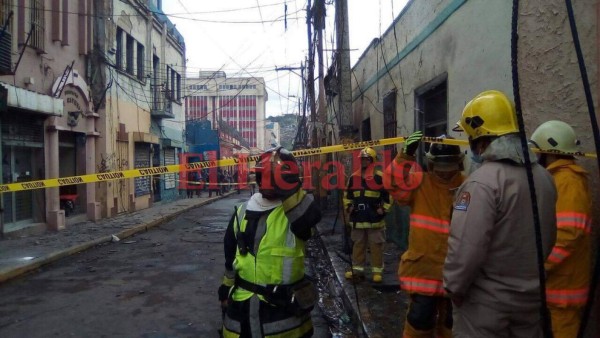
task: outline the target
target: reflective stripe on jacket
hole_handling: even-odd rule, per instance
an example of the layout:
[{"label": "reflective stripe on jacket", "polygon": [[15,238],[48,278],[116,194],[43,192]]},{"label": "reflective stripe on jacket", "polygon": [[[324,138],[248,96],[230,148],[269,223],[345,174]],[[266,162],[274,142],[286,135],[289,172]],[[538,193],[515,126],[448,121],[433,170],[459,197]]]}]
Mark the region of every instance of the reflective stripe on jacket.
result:
[{"label": "reflective stripe on jacket", "polygon": [[428,173],[414,172],[407,175],[419,175],[420,185],[413,190],[403,190],[398,184],[394,184],[392,176],[402,168],[408,160],[415,160],[405,155],[398,155],[394,161],[387,167],[384,176],[384,184],[396,201],[403,205],[411,206],[409,244],[407,251],[402,255],[398,273],[402,289],[410,293],[416,293],[424,295],[445,295],[442,282],[442,270],[447,251],[447,243],[450,226],[451,211],[455,190],[464,182],[463,174],[458,174],[449,182],[443,182],[434,175]]},{"label": "reflective stripe on jacket", "polygon": [[587,178],[587,172],[570,159],[560,159],[549,165],[547,169],[552,174],[557,188],[558,198],[556,207],[557,223],[557,239],[552,251],[546,262],[547,278],[546,287],[548,305],[563,307],[572,306],[581,307],[586,304],[590,279],[591,253],[591,209],[592,203]]},{"label": "reflective stripe on jacket", "polygon": [[[369,176],[363,175],[362,169],[353,173],[348,182],[347,188],[343,200],[346,211],[351,204],[353,207],[353,211],[350,215],[350,221],[352,226],[357,229],[378,228],[385,227],[385,214],[391,206],[391,202],[388,192],[384,189],[382,172],[378,170],[375,171],[373,176]],[[384,209],[384,215],[377,214],[378,207]]]},{"label": "reflective stripe on jacket", "polygon": [[[305,243],[294,235],[291,229],[289,221],[284,211],[284,205],[279,205],[260,218],[254,238],[255,256],[250,252],[245,255],[241,255],[238,247],[234,263],[234,267],[239,277],[247,281],[261,286],[272,285],[287,285],[300,281],[304,276],[304,253]],[[233,301],[243,301],[248,299],[255,293],[236,286],[233,296]],[[244,232],[247,222],[244,217],[245,207],[239,209],[240,230]],[[306,199],[302,201],[310,204],[311,200]],[[238,237],[238,229],[236,225],[235,232]],[[259,297],[264,300],[262,296]]]}]

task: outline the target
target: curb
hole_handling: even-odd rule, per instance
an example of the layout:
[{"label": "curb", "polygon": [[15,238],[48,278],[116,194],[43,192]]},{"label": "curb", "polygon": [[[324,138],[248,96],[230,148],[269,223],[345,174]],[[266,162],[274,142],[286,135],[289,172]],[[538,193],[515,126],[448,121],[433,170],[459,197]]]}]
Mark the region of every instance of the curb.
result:
[{"label": "curb", "polygon": [[204,201],[192,206],[188,206],[172,213],[146,223],[136,225],[130,228],[124,229],[117,233],[103,236],[97,239],[88,241],[84,243],[65,249],[53,252],[42,257],[32,260],[26,264],[15,267],[7,268],[0,270],[0,284],[43,266],[61,259],[86,250],[100,244],[112,241],[112,236],[114,235],[121,239],[129,237],[137,233],[148,230],[152,228],[172,220],[181,214],[195,208],[203,206],[233,194],[230,192],[223,195]]}]

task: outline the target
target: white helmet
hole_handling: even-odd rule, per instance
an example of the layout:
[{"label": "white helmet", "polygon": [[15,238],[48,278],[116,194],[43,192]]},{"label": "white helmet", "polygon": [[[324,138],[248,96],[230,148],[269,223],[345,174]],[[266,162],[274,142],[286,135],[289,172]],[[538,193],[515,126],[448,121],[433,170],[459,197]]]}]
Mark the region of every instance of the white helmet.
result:
[{"label": "white helmet", "polygon": [[580,144],[572,127],[568,124],[564,122],[556,120],[551,120],[540,125],[534,132],[531,137],[531,142],[543,151],[558,151],[568,153],[578,152],[577,146]]}]

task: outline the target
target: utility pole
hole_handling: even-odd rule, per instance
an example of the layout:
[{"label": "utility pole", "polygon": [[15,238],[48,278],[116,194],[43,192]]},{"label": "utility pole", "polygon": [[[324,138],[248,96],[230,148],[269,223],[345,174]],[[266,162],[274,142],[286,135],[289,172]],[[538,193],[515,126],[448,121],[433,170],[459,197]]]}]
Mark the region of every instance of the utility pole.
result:
[{"label": "utility pole", "polygon": [[314,28],[317,33],[317,54],[319,62],[318,63],[318,81],[319,89],[317,114],[318,120],[323,127],[323,133],[327,132],[325,127],[327,116],[325,96],[324,73],[323,43],[323,31],[325,24],[325,5],[324,0],[315,0],[315,6],[313,20]]},{"label": "utility pole", "polygon": [[[324,71],[323,44],[323,31],[325,24],[325,4],[324,0],[315,0],[314,8],[312,13],[314,29],[317,36],[316,44],[318,60],[318,86],[319,90],[318,99],[318,105],[313,133],[315,141],[315,146],[323,146],[328,144],[327,139],[328,135],[326,126],[327,114],[327,110],[325,98]],[[318,177],[319,182],[318,184],[321,209],[326,209],[328,205],[327,199],[328,195],[326,190],[321,184],[321,176],[324,172],[320,171]],[[327,163],[327,155],[321,155],[319,159],[321,164]],[[316,128],[320,128],[322,133],[319,137]]]},{"label": "utility pole", "polygon": [[349,139],[353,139],[353,120],[351,96],[351,78],[349,38],[348,7],[347,0],[335,0],[336,10],[336,41],[337,47],[336,56],[338,75],[337,73],[338,83],[338,96],[340,119],[340,138],[343,142]]},{"label": "utility pole", "polygon": [[307,89],[307,96],[309,104],[311,116],[312,133],[311,134],[311,144],[313,148],[318,147],[317,125],[315,96],[314,83],[314,70],[315,66],[314,61],[314,47],[312,41],[313,40],[312,33],[312,24],[311,20],[313,15],[313,11],[311,5],[311,0],[307,0],[307,24],[308,46],[308,62],[307,66],[308,70],[306,83]]},{"label": "utility pole", "polygon": [[[307,26],[308,48],[308,61],[307,68],[308,68],[306,85],[307,89],[307,96],[311,114],[310,121],[312,127],[311,134],[311,147],[314,148],[319,147],[318,136],[318,129],[316,111],[315,93],[314,84],[314,69],[315,65],[314,60],[314,52],[312,28],[313,11],[311,0],[307,0]],[[322,208],[322,197],[327,195],[322,193],[320,170],[311,164],[311,182],[315,184],[314,196],[321,206]],[[311,161],[320,161],[319,156],[311,156]]]}]

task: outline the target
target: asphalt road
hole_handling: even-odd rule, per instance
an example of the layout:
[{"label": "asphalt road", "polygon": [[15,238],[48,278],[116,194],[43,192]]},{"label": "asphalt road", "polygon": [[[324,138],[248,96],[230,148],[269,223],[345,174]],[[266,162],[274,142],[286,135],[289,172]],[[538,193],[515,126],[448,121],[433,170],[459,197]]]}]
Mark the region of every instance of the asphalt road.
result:
[{"label": "asphalt road", "polygon": [[[239,203],[248,196],[235,195],[208,205],[194,209],[161,226],[121,241],[102,245],[47,266],[33,273],[0,286],[0,337],[139,337],[152,338],[175,337],[218,337],[217,331],[221,325],[221,314],[216,291],[221,282],[224,263],[222,240],[226,226],[235,203]],[[313,313],[315,325],[315,337],[329,337],[329,329],[317,308]]]}]

